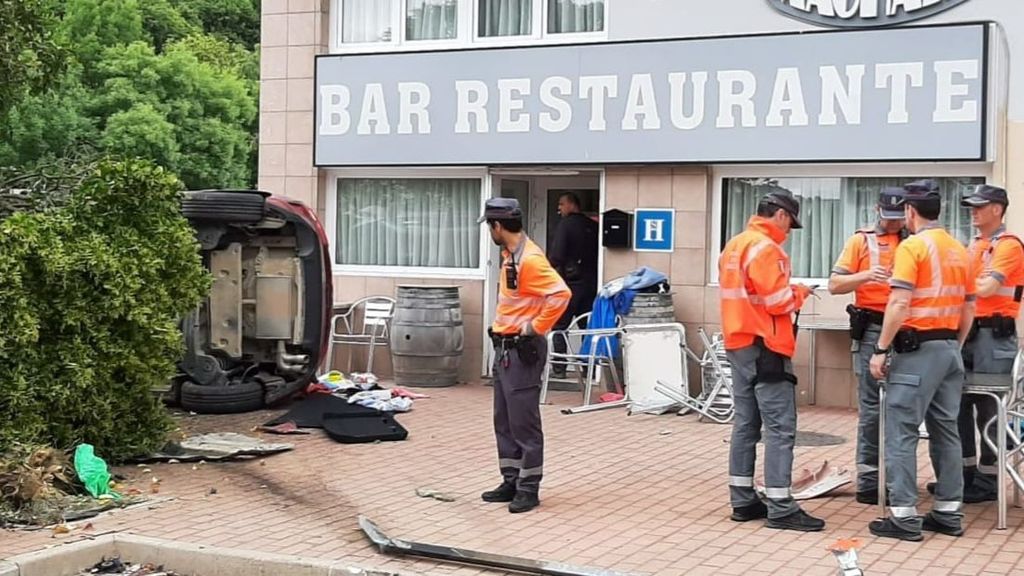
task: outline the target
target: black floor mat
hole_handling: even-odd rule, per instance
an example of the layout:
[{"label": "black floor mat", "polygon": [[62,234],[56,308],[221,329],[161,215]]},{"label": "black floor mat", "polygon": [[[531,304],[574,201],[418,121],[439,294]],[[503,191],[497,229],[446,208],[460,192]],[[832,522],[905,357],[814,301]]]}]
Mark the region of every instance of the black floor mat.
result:
[{"label": "black floor mat", "polygon": [[398,441],[405,440],[408,435],[407,430],[388,413],[381,412],[373,416],[357,416],[350,414],[336,414],[328,413],[324,415],[323,426],[325,433],[336,442],[345,443],[365,443],[379,441]]},{"label": "black floor mat", "polygon": [[315,393],[296,403],[285,413],[265,423],[264,426],[274,426],[287,422],[293,422],[298,428],[323,428],[324,415],[328,413],[341,415],[364,416],[380,416],[380,411],[355,404],[349,404],[346,399],[328,394]]}]

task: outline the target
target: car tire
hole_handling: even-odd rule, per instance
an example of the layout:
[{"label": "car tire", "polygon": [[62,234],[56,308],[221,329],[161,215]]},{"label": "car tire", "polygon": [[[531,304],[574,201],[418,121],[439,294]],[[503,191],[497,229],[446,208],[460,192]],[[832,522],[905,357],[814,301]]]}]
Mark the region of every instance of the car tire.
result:
[{"label": "car tire", "polygon": [[243,223],[259,222],[264,216],[266,199],[264,194],[253,192],[230,192],[194,191],[185,193],[182,203],[182,213],[188,220]]},{"label": "car tire", "polygon": [[210,386],[201,385],[191,382],[186,382],[182,384],[180,395],[180,406],[185,410],[206,414],[231,414],[260,410],[264,404],[264,390],[258,382],[250,381],[238,384],[221,386],[214,385]]}]

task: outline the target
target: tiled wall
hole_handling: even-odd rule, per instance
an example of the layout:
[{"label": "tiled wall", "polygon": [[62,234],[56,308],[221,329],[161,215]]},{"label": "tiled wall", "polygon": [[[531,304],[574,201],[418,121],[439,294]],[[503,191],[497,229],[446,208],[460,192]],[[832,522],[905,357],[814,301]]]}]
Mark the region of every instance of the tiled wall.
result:
[{"label": "tiled wall", "polygon": [[[631,211],[637,208],[674,208],[676,212],[675,233],[675,251],[671,254],[638,253],[630,250],[605,250],[605,281],[624,275],[639,266],[648,266],[670,275],[677,319],[686,326],[688,345],[699,354],[703,351],[697,330],[702,325],[710,334],[721,329],[718,289],[709,285],[709,271],[717,252],[711,244],[711,183],[709,171],[704,168],[682,167],[628,167],[608,169],[606,176],[606,208]],[[816,334],[817,377],[815,399],[818,405],[848,407],[856,407],[856,383],[850,368],[850,341],[846,332],[822,332]],[[820,300],[808,302],[801,313],[804,320],[817,322],[844,317],[849,297],[834,297],[819,289]],[[799,379],[798,398],[801,403],[810,403],[809,352],[809,332],[802,331],[798,341],[798,350],[793,362]],[[691,387],[699,387],[700,373],[691,365]]]}]

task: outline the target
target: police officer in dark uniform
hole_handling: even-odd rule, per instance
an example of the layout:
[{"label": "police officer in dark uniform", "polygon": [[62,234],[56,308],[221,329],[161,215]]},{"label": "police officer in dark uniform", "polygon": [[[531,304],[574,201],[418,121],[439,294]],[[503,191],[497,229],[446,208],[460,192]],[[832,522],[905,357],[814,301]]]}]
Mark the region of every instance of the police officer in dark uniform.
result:
[{"label": "police officer in dark uniform", "polygon": [[[547,257],[551,264],[573,292],[569,306],[553,329],[563,330],[569,327],[573,318],[591,311],[598,287],[597,271],[599,224],[581,212],[581,203],[579,198],[574,192],[565,192],[559,198],[558,209],[561,219],[548,246]],[[554,338],[555,352],[564,353],[566,345],[564,338]],[[564,377],[565,367],[561,365],[552,366],[553,376]],[[580,322],[580,328],[586,328],[586,322]]]},{"label": "police officer in dark uniform", "polygon": [[487,502],[508,502],[511,513],[527,512],[539,505],[539,488],[543,473],[544,440],[539,405],[542,373],[547,353],[546,335],[567,307],[571,296],[569,289],[552,267],[541,249],[523,233],[521,208],[515,199],[497,198],[487,201],[480,223],[486,221],[493,242],[503,249],[497,309],[490,332],[495,352],[493,373],[494,399],[493,416],[498,455],[498,465],[503,481],[497,488],[483,493],[480,497]]}]

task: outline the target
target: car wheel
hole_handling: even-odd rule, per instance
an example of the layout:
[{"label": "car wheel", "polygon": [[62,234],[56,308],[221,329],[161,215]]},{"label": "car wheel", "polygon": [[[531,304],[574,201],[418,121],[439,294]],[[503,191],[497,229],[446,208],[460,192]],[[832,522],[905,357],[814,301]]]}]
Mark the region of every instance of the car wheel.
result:
[{"label": "car wheel", "polygon": [[183,409],[197,413],[214,414],[229,414],[247,412],[262,409],[264,402],[264,392],[262,387],[258,382],[249,381],[237,384],[220,386],[215,385],[209,386],[200,385],[192,382],[185,382],[181,388],[180,404]]},{"label": "car wheel", "polygon": [[182,203],[182,214],[190,220],[203,221],[232,222],[244,223],[257,222],[263,219],[266,199],[264,194],[254,192],[228,192],[194,191],[185,193]]}]

